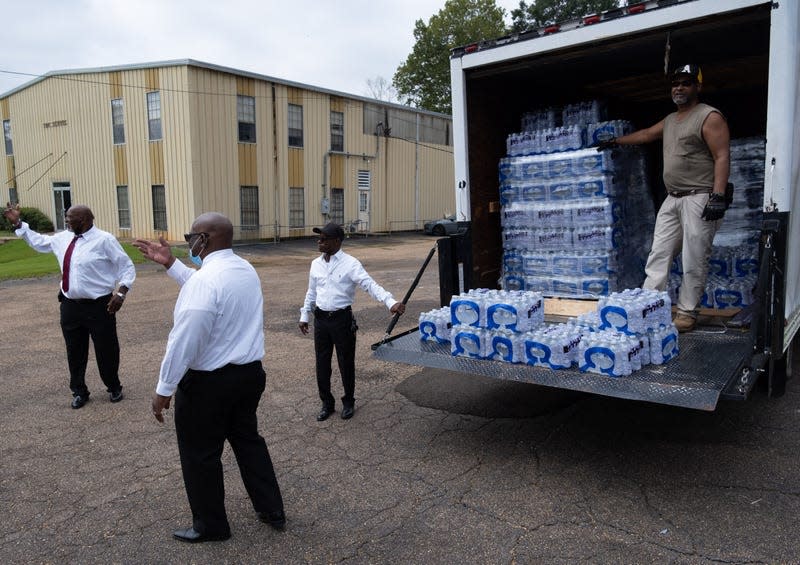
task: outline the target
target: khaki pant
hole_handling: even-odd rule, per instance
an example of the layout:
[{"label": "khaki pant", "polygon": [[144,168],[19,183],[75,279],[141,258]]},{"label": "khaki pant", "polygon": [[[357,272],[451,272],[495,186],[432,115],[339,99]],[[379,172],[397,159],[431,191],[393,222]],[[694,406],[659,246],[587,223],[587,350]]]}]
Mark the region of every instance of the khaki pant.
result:
[{"label": "khaki pant", "polygon": [[695,194],[678,198],[667,196],[657,215],[652,246],[645,269],[646,277],[642,287],[649,289],[666,290],[673,258],[681,252],[683,276],[678,298],[677,307],[678,311],[696,317],[699,304],[704,291],[708,272],[708,262],[715,234],[722,221],[706,221],[700,217],[709,198],[709,194]]}]

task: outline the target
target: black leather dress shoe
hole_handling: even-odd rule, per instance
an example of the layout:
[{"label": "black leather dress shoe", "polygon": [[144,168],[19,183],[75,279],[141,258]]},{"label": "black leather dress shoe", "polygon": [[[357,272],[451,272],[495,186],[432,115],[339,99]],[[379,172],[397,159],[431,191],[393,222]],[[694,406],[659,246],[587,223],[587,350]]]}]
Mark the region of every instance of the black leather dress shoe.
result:
[{"label": "black leather dress shoe", "polygon": [[326,420],[329,416],[335,412],[335,408],[333,407],[323,406],[318,414],[316,418],[319,422]]},{"label": "black leather dress shoe", "polygon": [[223,541],[229,539],[231,536],[230,532],[219,534],[202,534],[198,532],[192,527],[186,529],[176,530],[173,534],[174,538],[187,543],[200,543],[210,541]]},{"label": "black leather dress shoe", "polygon": [[352,418],[354,414],[354,406],[343,406],[341,413],[341,418],[345,420]]},{"label": "black leather dress shoe", "polygon": [[83,407],[88,401],[90,397],[86,396],[77,395],[72,398],[71,407],[74,409],[79,409]]},{"label": "black leather dress shoe", "polygon": [[286,524],[286,519],[285,514],[283,510],[279,511],[266,513],[258,513],[259,520],[270,525],[270,526],[279,531],[285,530]]},{"label": "black leather dress shoe", "polygon": [[120,390],[113,392],[109,393],[110,402],[114,403],[119,402],[124,398],[124,396],[121,388]]}]

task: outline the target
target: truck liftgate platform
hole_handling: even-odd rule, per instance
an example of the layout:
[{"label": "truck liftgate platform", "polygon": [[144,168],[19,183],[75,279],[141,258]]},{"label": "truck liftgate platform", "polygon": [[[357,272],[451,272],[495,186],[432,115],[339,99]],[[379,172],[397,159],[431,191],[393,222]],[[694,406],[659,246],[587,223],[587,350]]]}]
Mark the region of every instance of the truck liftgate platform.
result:
[{"label": "truck liftgate platform", "polygon": [[575,368],[554,370],[540,367],[452,356],[449,343],[439,344],[420,340],[417,328],[375,345],[373,356],[382,360],[490,377],[632,400],[637,400],[707,411],[714,411],[720,398],[746,399],[756,379],[746,366],[752,351],[750,337],[747,331],[716,326],[698,326],[696,331],[679,335],[679,355],[663,365],[649,365],[627,376],[617,377],[581,372]]}]

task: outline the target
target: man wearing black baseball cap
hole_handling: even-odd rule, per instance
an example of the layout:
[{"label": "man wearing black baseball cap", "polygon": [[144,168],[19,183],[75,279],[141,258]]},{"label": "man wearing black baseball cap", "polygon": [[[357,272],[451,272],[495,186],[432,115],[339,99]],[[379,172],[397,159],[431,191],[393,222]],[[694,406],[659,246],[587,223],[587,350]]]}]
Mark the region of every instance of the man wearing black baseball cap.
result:
[{"label": "man wearing black baseball cap", "polygon": [[392,314],[405,312],[405,305],[395,300],[392,295],[373,280],[357,259],[340,250],[345,233],[340,225],[331,222],[320,228],[316,227],[312,230],[319,235],[318,246],[321,255],[312,262],[309,277],[309,285],[300,314],[299,329],[306,336],[309,331],[309,318],[313,312],[317,384],[322,406],[317,416],[317,421],[325,421],[335,410],[335,400],[331,392],[332,354],[335,348],[344,391],[341,419],[350,419],[354,413],[356,323],[352,310],[356,286],[360,287],[376,300],[385,304]]},{"label": "man wearing black baseball cap", "polygon": [[683,276],[677,303],[677,314],[674,320],[676,328],[682,332],[692,331],[695,327],[699,304],[704,291],[708,272],[708,262],[715,234],[727,209],[726,190],[729,176],[730,154],[730,135],[727,123],[720,111],[699,101],[703,80],[701,69],[692,63],[675,68],[671,76],[671,99],[678,109],[653,126],[601,143],[598,151],[618,145],[636,145],[663,139],[663,177],[667,195],[657,215],[652,246],[645,269],[646,277],[643,288],[666,290],[673,258],[681,252]]}]

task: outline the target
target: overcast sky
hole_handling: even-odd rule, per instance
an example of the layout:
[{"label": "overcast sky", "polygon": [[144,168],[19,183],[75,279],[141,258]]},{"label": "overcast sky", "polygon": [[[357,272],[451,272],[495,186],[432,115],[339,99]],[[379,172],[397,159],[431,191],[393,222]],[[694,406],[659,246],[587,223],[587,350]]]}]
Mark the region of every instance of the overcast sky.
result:
[{"label": "overcast sky", "polygon": [[[443,0],[27,0],[0,0],[0,10],[4,20],[0,56],[0,95],[40,75],[55,70],[87,68],[182,59],[191,59],[358,95],[369,95],[366,81],[381,76],[390,82],[397,68],[409,55],[414,44],[413,29],[416,19],[426,21],[444,6]],[[505,9],[510,23],[510,10],[519,4],[519,0],[496,0],[497,5]]]}]

